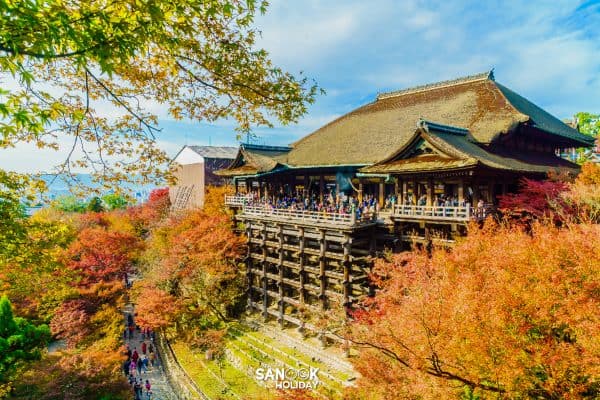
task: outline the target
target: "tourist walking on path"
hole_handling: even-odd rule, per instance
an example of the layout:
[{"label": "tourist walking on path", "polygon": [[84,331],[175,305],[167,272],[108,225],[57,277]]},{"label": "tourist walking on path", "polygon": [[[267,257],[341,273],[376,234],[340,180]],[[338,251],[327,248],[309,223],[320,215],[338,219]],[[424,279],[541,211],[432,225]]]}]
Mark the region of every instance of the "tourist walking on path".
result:
[{"label": "tourist walking on path", "polygon": [[148,397],[149,399],[152,393],[151,390],[151,385],[149,381],[150,380],[146,380],[145,386],[146,390],[146,393]]},{"label": "tourist walking on path", "polygon": [[[150,330],[143,328],[137,334],[135,322],[136,323],[134,310],[132,305],[128,305],[125,311],[124,322],[127,327],[125,338],[125,345],[128,359],[123,363],[123,372],[128,376],[133,396],[131,399],[148,400],[152,399],[159,400],[172,400],[179,399],[168,382],[165,372],[160,366],[158,362],[158,358],[157,349],[153,342],[153,335]],[[130,333],[129,327],[135,328]],[[148,365],[152,366],[151,370]],[[141,334],[143,332],[143,340]]]}]

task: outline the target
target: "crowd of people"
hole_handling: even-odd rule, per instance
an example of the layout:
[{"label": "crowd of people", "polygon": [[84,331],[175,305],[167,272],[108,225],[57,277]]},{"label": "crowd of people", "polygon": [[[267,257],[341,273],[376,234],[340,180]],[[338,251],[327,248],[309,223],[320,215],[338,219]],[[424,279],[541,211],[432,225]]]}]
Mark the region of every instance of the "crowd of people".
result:
[{"label": "crowd of people", "polygon": [[[126,328],[123,333],[126,346],[127,359],[123,365],[123,372],[127,377],[133,391],[135,400],[141,400],[145,397],[150,400],[152,393],[152,387],[149,379],[144,379],[143,375],[147,373],[158,365],[158,359],[156,355],[154,344],[154,332],[146,328],[141,328],[135,324],[132,314],[127,314]],[[131,343],[139,343],[139,352],[137,345],[131,348]]]},{"label": "crowd of people", "polygon": [[[357,220],[372,219],[380,209],[377,197],[371,194],[365,194],[360,201],[355,196],[348,196],[342,193],[328,193],[323,196],[323,202],[316,194],[308,195],[300,193],[293,195],[282,192],[275,195],[265,197],[256,192],[236,194],[237,196],[245,197],[245,205],[263,207],[269,209],[277,209],[318,212],[325,212],[329,214],[351,215],[354,211]],[[459,201],[458,197],[439,193],[433,200],[433,206],[442,207],[464,207],[472,205],[467,198]],[[424,193],[417,199],[410,192],[402,204],[406,205],[427,206],[427,197]],[[395,205],[399,204],[399,200],[395,194],[389,194],[384,198],[382,210],[392,210]],[[480,199],[477,208],[483,208],[484,204]]]},{"label": "crowd of people", "polygon": [[236,194],[246,198],[245,205],[254,206],[258,206],[270,209],[283,209],[299,211],[321,212],[330,214],[351,215],[353,211],[356,215],[357,220],[373,218],[379,209],[378,203],[376,197],[371,195],[365,195],[360,203],[356,197],[348,196],[342,193],[328,193],[323,196],[323,202],[316,194],[306,195],[299,193],[292,195],[281,192],[277,195],[266,197],[262,197],[255,192],[245,194]]}]

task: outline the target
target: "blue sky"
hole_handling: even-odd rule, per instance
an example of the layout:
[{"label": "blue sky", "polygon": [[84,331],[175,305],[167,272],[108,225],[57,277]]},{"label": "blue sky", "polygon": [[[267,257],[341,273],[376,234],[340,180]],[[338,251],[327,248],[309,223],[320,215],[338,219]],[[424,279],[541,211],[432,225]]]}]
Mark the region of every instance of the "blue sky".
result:
[{"label": "blue sky", "polygon": [[[516,91],[560,118],[570,117],[577,111],[600,112],[600,1],[462,1],[376,0],[362,1],[272,0],[266,15],[258,17],[256,24],[263,33],[259,45],[270,52],[275,63],[293,73],[303,71],[328,92],[319,97],[308,113],[297,125],[256,130],[259,143],[288,144],[307,134],[340,115],[373,100],[377,93],[478,73],[494,68],[496,80]],[[159,123],[163,130],[158,143],[172,155],[184,144],[237,145],[233,125],[226,121],[210,124],[164,120]],[[5,158],[0,166],[20,170],[32,170],[30,159],[41,160],[33,148],[29,153],[25,148],[19,155]],[[35,162],[35,169],[49,169],[54,156]]]},{"label": "blue sky", "polygon": [[[257,24],[264,34],[260,44],[268,50],[277,64],[294,73],[301,71],[316,80],[328,93],[319,98],[308,114],[296,126],[257,130],[259,142],[278,144],[291,143],[338,116],[374,99],[377,93],[472,74],[495,68],[496,79],[561,118],[568,118],[578,111],[600,112],[600,2],[554,1],[397,1],[386,0],[348,1],[273,1],[266,15],[258,18]],[[225,123],[215,126],[165,122],[163,138],[169,142],[201,144],[223,144],[236,144],[233,128]]]}]

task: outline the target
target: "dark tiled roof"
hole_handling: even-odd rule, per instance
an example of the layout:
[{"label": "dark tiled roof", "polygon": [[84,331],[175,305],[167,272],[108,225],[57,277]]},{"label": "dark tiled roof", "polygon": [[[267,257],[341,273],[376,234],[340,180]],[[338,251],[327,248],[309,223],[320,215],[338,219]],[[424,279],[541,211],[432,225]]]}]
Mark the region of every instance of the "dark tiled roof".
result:
[{"label": "dark tiled roof", "polygon": [[238,151],[238,147],[222,146],[197,146],[194,145],[190,146],[186,146],[201,156],[208,158],[213,158],[234,159],[236,156]]}]

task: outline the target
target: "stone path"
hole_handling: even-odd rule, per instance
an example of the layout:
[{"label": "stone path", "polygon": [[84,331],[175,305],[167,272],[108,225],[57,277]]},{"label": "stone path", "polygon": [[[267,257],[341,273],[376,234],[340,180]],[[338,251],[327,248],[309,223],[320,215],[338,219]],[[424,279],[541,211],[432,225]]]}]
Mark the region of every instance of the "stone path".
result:
[{"label": "stone path", "polygon": [[[144,387],[143,400],[175,400],[179,399],[167,379],[165,370],[163,368],[158,357],[157,357],[154,367],[148,366],[148,372],[142,372],[140,377],[143,379],[144,385],[146,380],[150,381],[152,394],[149,398]],[[135,331],[134,332],[133,338],[125,340],[132,352],[134,348],[136,348],[141,357],[141,347],[142,341],[141,332]],[[134,312],[133,305],[129,304],[124,308],[125,325],[128,317],[128,315],[133,315]],[[148,345],[152,342],[146,339],[146,344]],[[158,351],[154,345],[154,350],[157,355],[157,350]],[[135,397],[132,393],[132,399]]]}]

